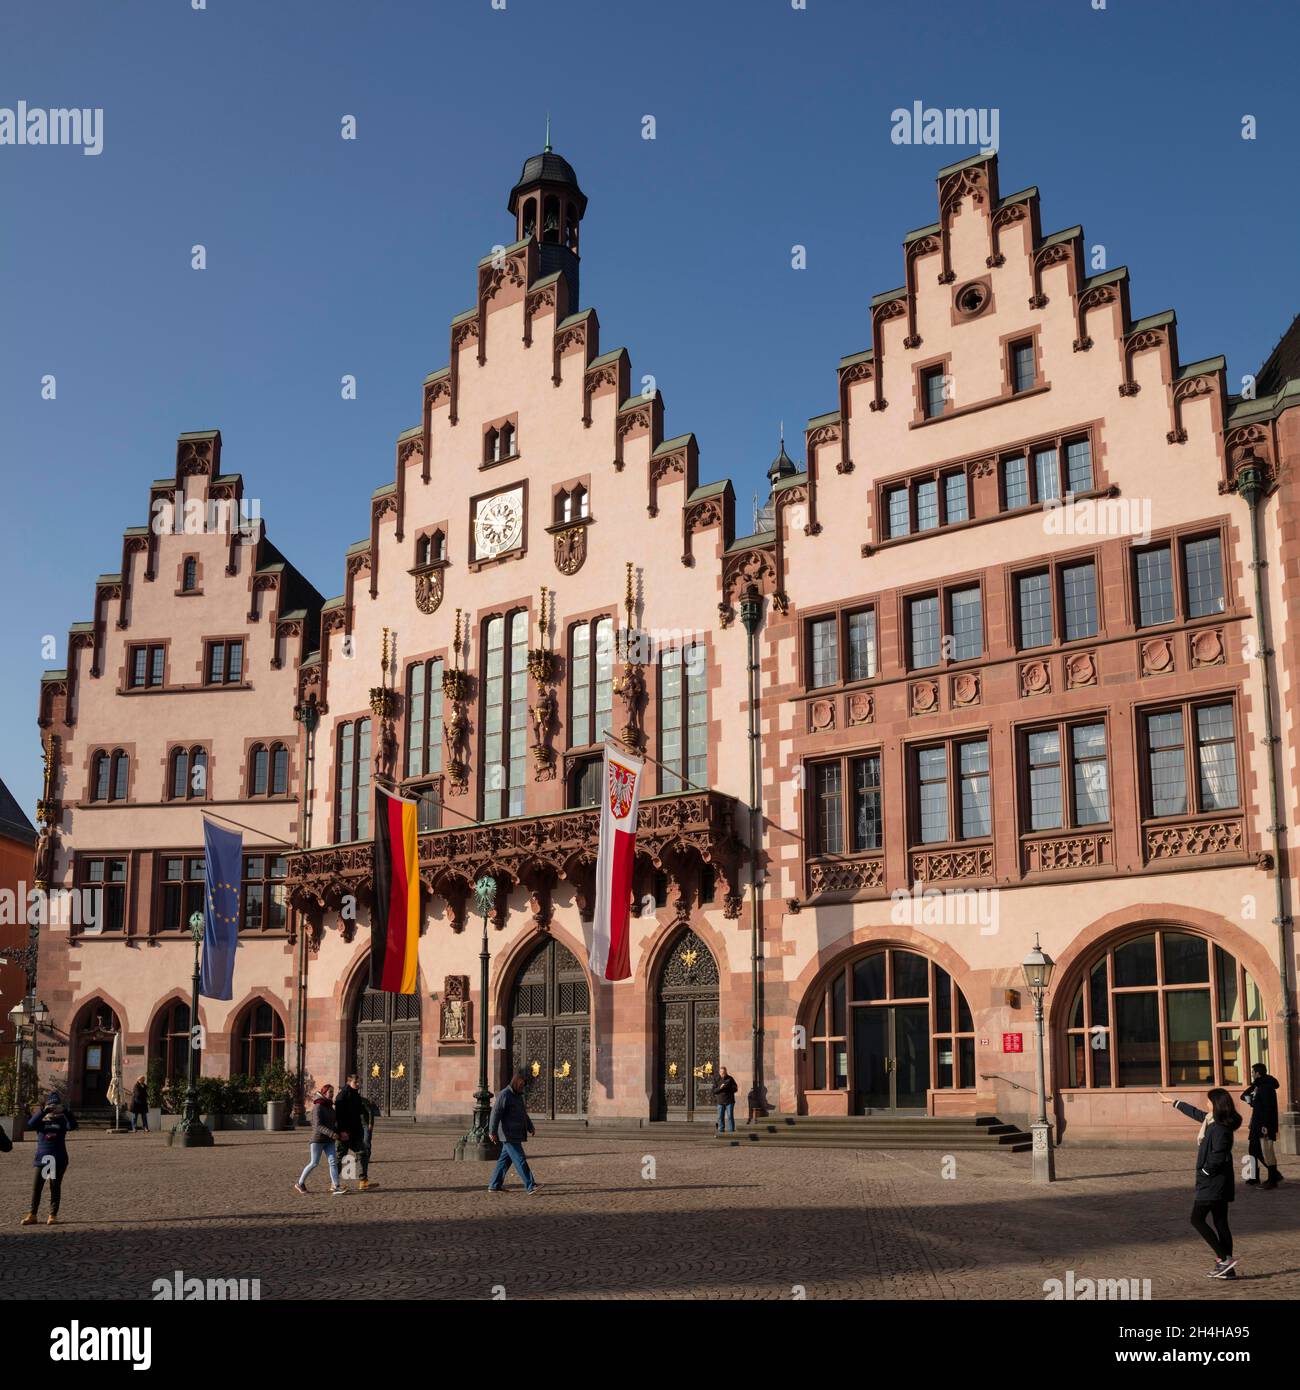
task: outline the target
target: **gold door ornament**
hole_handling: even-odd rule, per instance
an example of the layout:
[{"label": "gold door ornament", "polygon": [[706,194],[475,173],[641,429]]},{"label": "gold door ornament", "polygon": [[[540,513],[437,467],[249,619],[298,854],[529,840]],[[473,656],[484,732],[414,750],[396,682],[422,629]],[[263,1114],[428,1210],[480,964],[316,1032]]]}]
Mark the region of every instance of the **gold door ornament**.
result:
[{"label": "gold door ornament", "polygon": [[398,1066],[394,1069],[390,1071],[390,1079],[401,1079],[405,1077],[406,1071],[404,1062],[399,1062]]},{"label": "gold door ornament", "polygon": [[559,1068],[554,1069],[553,1074],[553,1078],[560,1079],[568,1078],[571,1074],[571,1062],[566,1058]]},{"label": "gold door ornament", "polygon": [[703,1079],[710,1077],[713,1073],[713,1064],[710,1060],[693,1069],[693,1073],[696,1078]]},{"label": "gold door ornament", "polygon": [[370,1073],[371,1077],[378,1079],[381,1075],[381,1069],[379,1063],[375,1061],[372,1065]]},{"label": "gold door ornament", "polygon": [[668,1075],[673,1078],[676,1077],[678,1070],[678,1065],[676,1061],[671,1061],[668,1066]]},{"label": "gold door ornament", "polygon": [[535,1078],[539,1076],[542,1068],[540,1062],[534,1060],[530,1066],[530,1074]]}]

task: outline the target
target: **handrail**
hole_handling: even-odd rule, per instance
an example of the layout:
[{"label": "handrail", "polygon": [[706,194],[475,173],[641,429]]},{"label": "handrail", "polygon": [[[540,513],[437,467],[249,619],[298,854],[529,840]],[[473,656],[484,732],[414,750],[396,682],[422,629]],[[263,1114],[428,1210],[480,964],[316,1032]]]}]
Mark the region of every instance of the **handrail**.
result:
[{"label": "handrail", "polygon": [[[979,1078],[983,1080],[996,1079],[1003,1080],[1014,1089],[1027,1091],[1032,1094],[1037,1094],[1036,1088],[1027,1086],[1001,1074],[991,1073],[981,1073]],[[1051,1100],[1055,1098],[1051,1093],[1047,1093],[1045,1100]]]}]

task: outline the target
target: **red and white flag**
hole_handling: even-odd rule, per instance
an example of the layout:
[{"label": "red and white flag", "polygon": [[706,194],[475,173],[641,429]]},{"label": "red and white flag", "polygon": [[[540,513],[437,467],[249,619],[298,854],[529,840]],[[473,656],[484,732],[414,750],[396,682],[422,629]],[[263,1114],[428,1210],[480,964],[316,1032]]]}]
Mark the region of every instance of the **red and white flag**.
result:
[{"label": "red and white flag", "polygon": [[589,965],[595,976],[613,981],[630,978],[630,915],[637,820],[644,761],[607,744],[604,753],[595,909]]}]

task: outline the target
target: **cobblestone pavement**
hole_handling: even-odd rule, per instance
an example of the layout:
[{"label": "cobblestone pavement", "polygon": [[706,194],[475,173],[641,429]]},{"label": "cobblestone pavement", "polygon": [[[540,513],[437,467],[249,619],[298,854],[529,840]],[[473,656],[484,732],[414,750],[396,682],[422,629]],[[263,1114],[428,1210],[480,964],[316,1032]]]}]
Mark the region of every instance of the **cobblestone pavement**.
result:
[{"label": "cobblestone pavement", "polygon": [[502,1194],[486,1193],[487,1164],[453,1162],[449,1134],[402,1127],[380,1130],[371,1174],[381,1186],[343,1199],[329,1197],[323,1161],[305,1198],[291,1188],[308,1150],[300,1135],[221,1133],[213,1150],[170,1150],[160,1135],[75,1134],[59,1226],[19,1227],[29,1197],[34,1147],[29,1142],[0,1157],[0,1298],[140,1298],[178,1269],[190,1277],[260,1279],[262,1298],[413,1297],[507,1298],[768,1298],[977,1299],[1041,1299],[1047,1278],[1150,1279],[1153,1299],[1294,1299],[1300,1296],[1300,1168],[1275,1192],[1239,1187],[1231,1218],[1242,1264],[1236,1284],[1207,1281],[1212,1256],[1189,1226],[1193,1149],[1062,1150],[1055,1186],[1032,1186],[1029,1155],[959,1151],[952,1179],[943,1177],[943,1153],[712,1147],[711,1143],[554,1136],[528,1146],[541,1189],[526,1196],[512,1173]]}]

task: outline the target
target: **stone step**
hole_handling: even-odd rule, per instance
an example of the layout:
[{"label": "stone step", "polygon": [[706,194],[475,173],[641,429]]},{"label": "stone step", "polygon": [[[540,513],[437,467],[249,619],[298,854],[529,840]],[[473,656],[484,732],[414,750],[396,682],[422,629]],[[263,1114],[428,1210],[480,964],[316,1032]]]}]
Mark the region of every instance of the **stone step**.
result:
[{"label": "stone step", "polygon": [[974,1150],[1019,1153],[1032,1151],[1032,1140],[1029,1134],[1019,1134],[981,1138],[973,1136],[955,1137],[900,1135],[882,1135],[878,1137],[807,1135],[769,1135],[737,1133],[718,1136],[717,1142],[727,1147],[739,1147],[748,1143],[771,1148],[824,1148],[870,1150],[886,1150],[947,1151]]}]

